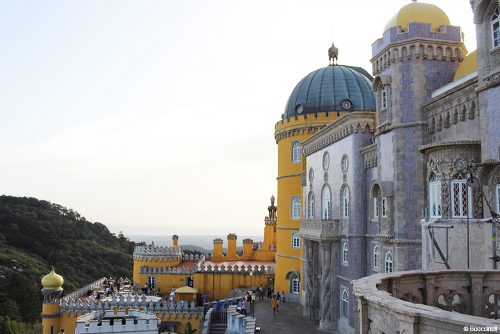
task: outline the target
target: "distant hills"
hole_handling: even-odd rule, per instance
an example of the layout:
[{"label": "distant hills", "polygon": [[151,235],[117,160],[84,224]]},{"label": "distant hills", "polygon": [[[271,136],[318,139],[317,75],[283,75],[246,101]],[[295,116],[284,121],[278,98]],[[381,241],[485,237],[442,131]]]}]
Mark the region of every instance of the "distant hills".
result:
[{"label": "distant hills", "polygon": [[41,300],[42,302],[40,280],[54,266],[57,272],[65,278],[64,288],[65,292],[70,292],[103,276],[113,276],[132,277],[132,253],[135,244],[127,239],[123,234],[116,236],[109,231],[106,226],[98,222],[92,223],[88,221],[77,212],[57,204],[32,198],[23,198],[7,196],[0,196],[0,333],[34,333],[38,330],[32,324],[40,322]]}]

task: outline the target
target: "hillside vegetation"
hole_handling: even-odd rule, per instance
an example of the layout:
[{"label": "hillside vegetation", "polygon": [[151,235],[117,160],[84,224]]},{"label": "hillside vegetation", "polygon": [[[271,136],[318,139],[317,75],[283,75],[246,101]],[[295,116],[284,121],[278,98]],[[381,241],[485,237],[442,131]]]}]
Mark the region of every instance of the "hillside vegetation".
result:
[{"label": "hillside vegetation", "polygon": [[75,211],[56,204],[32,198],[22,198],[7,196],[0,196],[0,333],[19,333],[36,332],[33,325],[40,321],[40,316],[42,297],[40,291],[40,280],[54,266],[57,273],[65,278],[64,292],[70,292],[103,276],[132,277],[132,255],[134,244],[122,235],[115,236],[101,223],[91,223]]}]

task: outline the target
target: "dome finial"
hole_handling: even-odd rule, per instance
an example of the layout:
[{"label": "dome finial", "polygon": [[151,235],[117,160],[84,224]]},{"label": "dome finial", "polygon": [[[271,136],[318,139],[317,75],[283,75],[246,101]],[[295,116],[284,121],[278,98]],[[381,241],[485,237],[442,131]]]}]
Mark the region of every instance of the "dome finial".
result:
[{"label": "dome finial", "polygon": [[329,63],[329,65],[333,65],[338,64],[338,48],[335,47],[333,42],[332,41],[332,46],[328,49]]}]

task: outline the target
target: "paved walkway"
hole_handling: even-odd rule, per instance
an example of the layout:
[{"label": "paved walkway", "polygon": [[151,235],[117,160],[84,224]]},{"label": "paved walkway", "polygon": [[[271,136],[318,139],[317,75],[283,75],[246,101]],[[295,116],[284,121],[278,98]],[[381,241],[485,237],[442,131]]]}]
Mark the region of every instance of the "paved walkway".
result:
[{"label": "paved walkway", "polygon": [[335,332],[318,330],[319,322],[303,318],[302,313],[302,307],[300,304],[284,303],[279,303],[279,311],[277,315],[273,315],[270,300],[266,299],[263,301],[256,301],[255,306],[255,314],[257,321],[257,327],[262,328],[260,333],[267,334],[312,334],[319,333],[323,334],[328,333],[337,333]]}]

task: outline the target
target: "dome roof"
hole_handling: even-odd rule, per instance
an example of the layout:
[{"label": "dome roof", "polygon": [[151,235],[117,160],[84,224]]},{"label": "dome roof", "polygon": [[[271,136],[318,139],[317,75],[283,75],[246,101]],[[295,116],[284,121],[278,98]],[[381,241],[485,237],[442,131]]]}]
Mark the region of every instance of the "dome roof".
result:
[{"label": "dome roof", "polygon": [[453,79],[455,81],[477,70],[477,50],[475,50],[467,55],[458,67]]},{"label": "dome roof", "polygon": [[371,90],[371,77],[363,68],[339,65],[331,65],[312,72],[303,78],[296,86],[291,94],[285,109],[284,118],[300,115],[320,112],[343,111],[360,111],[375,110],[375,99]]},{"label": "dome roof", "polygon": [[407,31],[409,23],[419,22],[420,23],[430,23],[432,26],[432,31],[438,32],[441,25],[450,25],[449,18],[443,10],[436,6],[431,4],[416,2],[415,1],[401,8],[389,21],[385,27],[384,32],[393,27],[401,26],[403,31]]},{"label": "dome roof", "polygon": [[56,290],[61,289],[64,282],[64,278],[56,273],[55,272],[53,268],[50,273],[46,275],[42,278],[41,283],[42,287],[47,290]]}]

